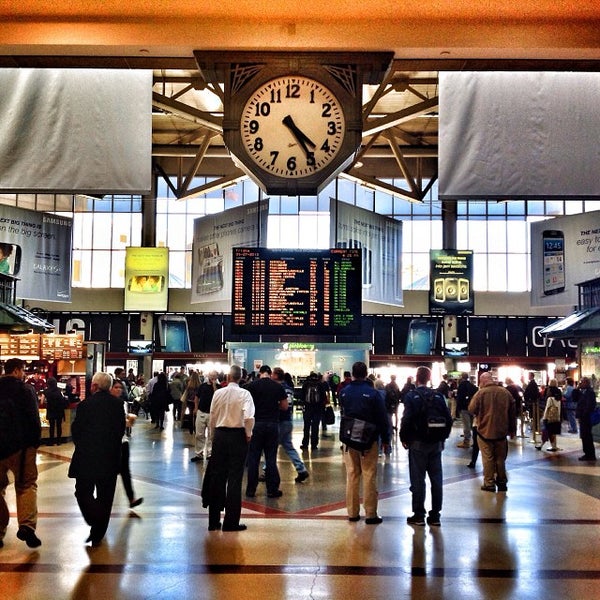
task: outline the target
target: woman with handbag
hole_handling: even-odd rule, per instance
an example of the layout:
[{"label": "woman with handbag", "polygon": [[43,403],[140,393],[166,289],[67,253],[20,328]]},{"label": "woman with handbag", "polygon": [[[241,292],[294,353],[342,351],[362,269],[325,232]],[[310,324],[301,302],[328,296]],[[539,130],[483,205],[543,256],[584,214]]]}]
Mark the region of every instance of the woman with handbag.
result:
[{"label": "woman with handbag", "polygon": [[543,425],[542,444],[535,447],[540,451],[548,440],[552,446],[548,450],[554,452],[560,450],[556,444],[556,436],[561,433],[561,404],[562,392],[558,387],[556,379],[551,379],[545,391],[546,403],[542,419]]}]

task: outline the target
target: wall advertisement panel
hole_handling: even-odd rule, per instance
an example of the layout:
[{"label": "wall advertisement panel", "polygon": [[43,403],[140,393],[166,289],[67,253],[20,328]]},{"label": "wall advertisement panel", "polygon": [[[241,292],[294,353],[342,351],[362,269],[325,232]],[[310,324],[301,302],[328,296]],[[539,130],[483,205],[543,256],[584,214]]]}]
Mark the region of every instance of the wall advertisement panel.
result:
[{"label": "wall advertisement panel", "polygon": [[531,306],[563,306],[571,309],[578,304],[578,291],[577,284],[600,277],[600,211],[561,217],[531,223]]},{"label": "wall advertisement panel", "polygon": [[430,250],[430,279],[429,310],[431,314],[443,314],[466,315],[473,314],[474,309],[473,282],[473,252],[469,250]]},{"label": "wall advertisement panel", "polygon": [[192,279],[191,304],[220,301],[231,301],[232,263],[232,247],[260,247],[266,239],[268,202],[263,203],[254,203],[230,209],[218,214],[199,218],[194,221],[194,234],[192,252]]},{"label": "wall advertisement panel", "polygon": [[167,310],[168,302],[169,249],[164,247],[127,247],[125,261],[125,279],[124,310],[129,311],[139,310],[148,311],[156,311]]},{"label": "wall advertisement panel", "polygon": [[401,276],[402,268],[402,222],[361,208],[337,201],[333,197],[330,201],[331,247],[352,248],[361,248],[363,261],[362,276],[362,300],[398,306],[403,306],[403,297]]},{"label": "wall advertisement panel", "polygon": [[8,206],[0,205],[0,273],[16,277],[17,298],[62,302],[70,302],[71,295],[72,218]]}]

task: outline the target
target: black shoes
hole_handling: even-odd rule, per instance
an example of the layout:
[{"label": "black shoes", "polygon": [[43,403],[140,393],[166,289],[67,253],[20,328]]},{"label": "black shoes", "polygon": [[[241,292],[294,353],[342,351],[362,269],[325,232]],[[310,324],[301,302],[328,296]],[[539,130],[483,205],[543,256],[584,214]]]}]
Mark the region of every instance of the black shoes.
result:
[{"label": "black shoes", "polygon": [[27,546],[31,548],[35,548],[40,547],[42,543],[40,539],[35,535],[35,531],[29,527],[20,527],[17,533],[17,538],[21,540],[26,542]]},{"label": "black shoes", "polygon": [[377,516],[375,517],[370,517],[365,519],[365,523],[369,525],[374,525],[382,523],[383,519],[381,517]]},{"label": "black shoes", "polygon": [[143,500],[143,497],[131,501],[130,504],[130,508],[134,508],[142,504],[144,499]]},{"label": "black shoes", "polygon": [[360,521],[360,516],[358,515],[359,516],[349,517],[348,516],[348,521],[352,522],[356,522]]},{"label": "black shoes", "polygon": [[579,461],[596,461],[596,457],[594,456],[589,457],[585,455],[578,458]]},{"label": "black shoes", "polygon": [[300,472],[295,479],[295,482],[300,483],[304,481],[309,477],[309,473],[306,471],[302,471],[304,472]]},{"label": "black shoes", "polygon": [[87,543],[91,542],[91,546],[93,547],[97,547],[100,546],[102,540],[101,539],[97,539],[92,537],[91,532],[90,534],[86,540],[85,539],[85,543]]},{"label": "black shoes", "polygon": [[431,515],[427,517],[427,523],[431,528],[432,526],[437,527],[441,525],[441,524],[439,516],[436,517]]},{"label": "black shoes", "polygon": [[417,515],[414,515],[407,517],[407,524],[412,525],[420,526],[424,526],[425,524],[425,520],[423,516]]},{"label": "black shoes", "polygon": [[474,469],[476,465],[474,464],[476,463],[470,462],[469,462],[467,466],[468,468],[473,469]]},{"label": "black shoes", "polygon": [[268,498],[278,498],[282,496],[283,494],[283,492],[281,490],[277,490],[273,492],[268,492],[267,495]]},{"label": "black shoes", "polygon": [[196,455],[190,459],[190,462],[194,462],[203,461],[204,459],[203,455]]},{"label": "black shoes", "polygon": [[494,486],[488,486],[484,485],[479,488],[483,491],[491,492],[495,493],[496,491],[496,487]]},{"label": "black shoes", "polygon": [[247,528],[247,526],[243,524],[239,524],[235,526],[224,526],[222,527],[222,531],[227,532],[232,532],[245,531]]},{"label": "black shoes", "polygon": [[214,524],[209,524],[208,527],[208,531],[216,531],[221,530],[221,522]]}]

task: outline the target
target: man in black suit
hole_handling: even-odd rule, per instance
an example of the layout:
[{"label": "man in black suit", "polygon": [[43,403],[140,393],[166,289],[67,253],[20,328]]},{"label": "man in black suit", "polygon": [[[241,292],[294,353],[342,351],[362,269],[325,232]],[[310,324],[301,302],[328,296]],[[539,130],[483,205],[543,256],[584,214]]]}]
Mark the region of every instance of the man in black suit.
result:
[{"label": "man in black suit", "polygon": [[121,444],[125,429],[125,416],[122,400],[111,395],[112,378],[109,373],[99,372],[93,375],[91,386],[91,396],[79,404],[71,429],[75,449],[68,475],[75,480],[75,493],[82,515],[90,527],[90,534],[86,542],[91,542],[93,546],[98,546],[106,533],[112,507],[117,478],[120,468]]}]

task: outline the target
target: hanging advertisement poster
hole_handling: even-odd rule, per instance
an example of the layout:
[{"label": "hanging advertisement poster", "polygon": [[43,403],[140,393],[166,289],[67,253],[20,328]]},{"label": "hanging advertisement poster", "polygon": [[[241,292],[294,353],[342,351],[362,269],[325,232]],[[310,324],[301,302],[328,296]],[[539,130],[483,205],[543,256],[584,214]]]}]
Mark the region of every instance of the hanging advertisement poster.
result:
[{"label": "hanging advertisement poster", "polygon": [[62,302],[71,302],[71,296],[72,218],[7,206],[0,205],[0,273],[14,277],[16,281],[16,294],[17,298]]},{"label": "hanging advertisement poster", "polygon": [[124,311],[155,311],[168,310],[168,295],[169,251],[166,247],[127,247],[125,261],[125,278]]},{"label": "hanging advertisement poster", "polygon": [[268,202],[260,203],[256,202],[227,210],[218,214],[205,216],[194,220],[194,233],[192,251],[192,280],[191,303],[231,301],[232,266],[232,248],[237,247],[259,247],[266,241]]},{"label": "hanging advertisement poster", "polygon": [[330,235],[331,247],[346,248],[360,248],[362,252],[362,300],[398,306],[403,306],[402,280],[402,222],[361,208],[337,201],[333,197],[330,201]]},{"label": "hanging advertisement poster", "polygon": [[469,250],[430,250],[430,279],[429,310],[430,314],[470,315],[474,312],[473,279],[473,252]]},{"label": "hanging advertisement poster", "polygon": [[564,306],[570,308],[579,304],[578,284],[600,277],[600,210],[581,214],[565,216],[531,223],[531,293],[530,302],[532,306]]}]

